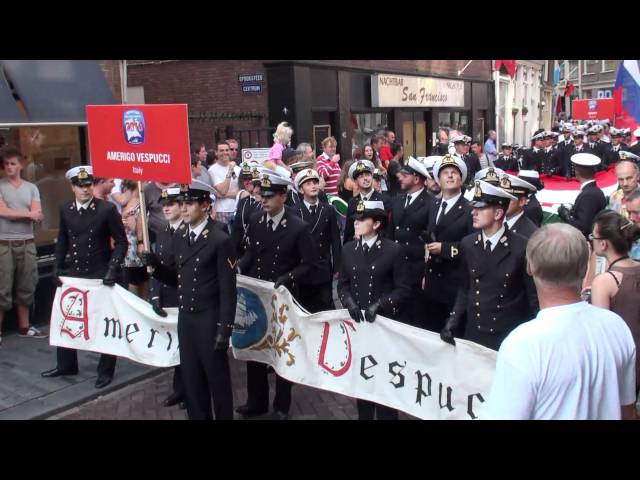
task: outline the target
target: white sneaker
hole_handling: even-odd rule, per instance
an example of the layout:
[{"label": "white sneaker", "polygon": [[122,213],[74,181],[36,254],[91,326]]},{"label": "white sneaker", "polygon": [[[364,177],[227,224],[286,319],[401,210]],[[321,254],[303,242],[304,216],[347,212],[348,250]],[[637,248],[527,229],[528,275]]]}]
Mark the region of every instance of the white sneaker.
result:
[{"label": "white sneaker", "polygon": [[42,338],[47,338],[48,334],[43,333],[35,327],[34,326],[30,326],[28,331],[24,334],[19,333],[18,335],[21,337]]}]

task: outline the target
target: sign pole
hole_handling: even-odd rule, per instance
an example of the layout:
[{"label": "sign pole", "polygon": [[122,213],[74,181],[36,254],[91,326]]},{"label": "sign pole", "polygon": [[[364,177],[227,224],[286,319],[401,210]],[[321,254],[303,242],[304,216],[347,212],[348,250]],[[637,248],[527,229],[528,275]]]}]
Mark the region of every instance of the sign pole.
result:
[{"label": "sign pole", "polygon": [[[142,181],[137,181],[138,186],[140,205],[140,218],[142,222],[143,242],[144,251],[149,252],[151,251],[150,246],[150,241],[149,237],[147,215],[146,204],[144,196],[143,187]],[[148,273],[152,273],[152,267],[148,266],[147,269]]]}]

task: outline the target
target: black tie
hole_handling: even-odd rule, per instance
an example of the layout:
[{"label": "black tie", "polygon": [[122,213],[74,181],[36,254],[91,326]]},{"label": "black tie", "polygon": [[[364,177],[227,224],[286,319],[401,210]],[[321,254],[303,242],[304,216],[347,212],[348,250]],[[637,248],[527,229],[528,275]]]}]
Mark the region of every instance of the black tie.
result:
[{"label": "black tie", "polygon": [[311,205],[310,210],[312,216],[316,216],[316,212],[317,206],[315,205]]},{"label": "black tie", "polygon": [[175,231],[175,228],[174,227],[170,227],[170,232],[172,235]]},{"label": "black tie", "polygon": [[363,246],[363,251],[365,255],[367,255],[369,251],[370,248],[368,244],[366,243],[364,243]]},{"label": "black tie", "polygon": [[272,219],[269,219],[267,223],[268,225],[269,231],[273,231],[273,225],[274,223]]},{"label": "black tie", "polygon": [[442,221],[446,211],[447,206],[447,202],[443,202],[441,208],[440,215],[438,218],[436,225],[440,224]]},{"label": "black tie", "polygon": [[485,247],[485,251],[489,251],[490,253],[491,249],[491,242],[490,240],[486,240]]},{"label": "black tie", "polygon": [[192,245],[195,243],[196,237],[196,233],[193,231],[192,231],[189,236],[189,244]]},{"label": "black tie", "polygon": [[411,199],[411,195],[407,195],[405,207],[406,208],[410,205]]}]

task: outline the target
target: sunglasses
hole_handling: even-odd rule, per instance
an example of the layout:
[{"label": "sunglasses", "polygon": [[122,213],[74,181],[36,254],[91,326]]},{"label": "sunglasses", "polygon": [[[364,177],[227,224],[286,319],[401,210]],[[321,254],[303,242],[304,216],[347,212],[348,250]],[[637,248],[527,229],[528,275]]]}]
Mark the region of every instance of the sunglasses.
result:
[{"label": "sunglasses", "polygon": [[228,150],[233,151],[238,151],[238,148],[231,148]]}]

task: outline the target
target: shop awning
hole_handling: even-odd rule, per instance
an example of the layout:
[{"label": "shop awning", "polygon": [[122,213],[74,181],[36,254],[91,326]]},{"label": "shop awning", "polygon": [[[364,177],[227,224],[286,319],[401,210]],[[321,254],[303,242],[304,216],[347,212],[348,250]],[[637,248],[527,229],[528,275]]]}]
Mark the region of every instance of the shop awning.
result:
[{"label": "shop awning", "polygon": [[26,118],[19,108],[13,96],[7,81],[0,70],[0,123],[21,123],[26,121]]},{"label": "shop awning", "polygon": [[[115,104],[116,100],[97,61],[93,60],[2,60],[0,65],[6,77],[13,85],[15,92],[23,103],[27,116],[20,123],[38,124],[57,123],[86,123],[85,105],[90,104]],[[0,124],[19,123],[6,117],[4,107],[0,112]],[[14,107],[19,110],[14,100]]]}]

